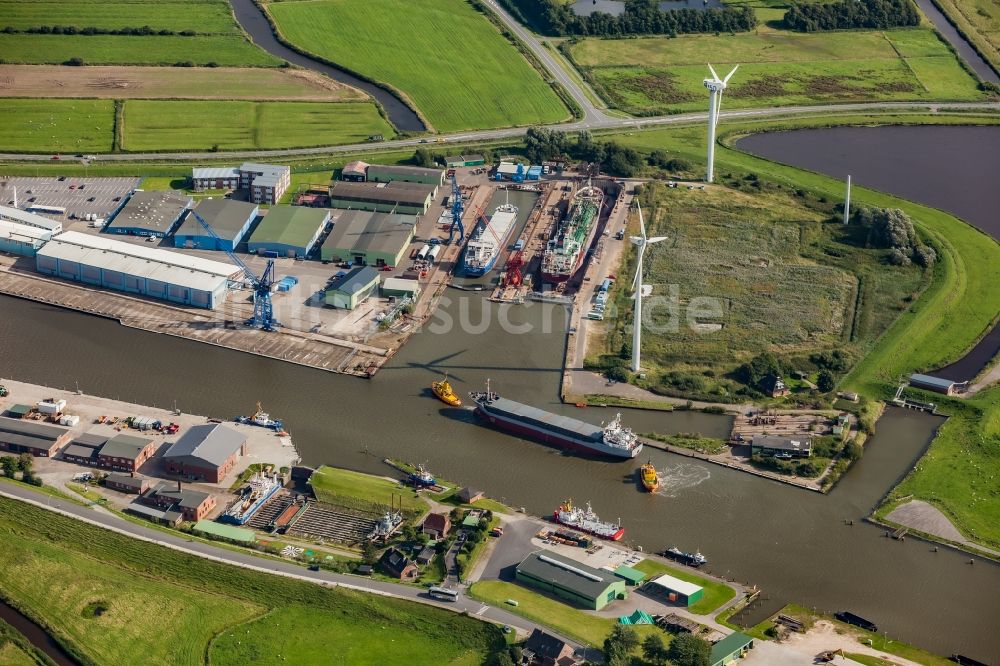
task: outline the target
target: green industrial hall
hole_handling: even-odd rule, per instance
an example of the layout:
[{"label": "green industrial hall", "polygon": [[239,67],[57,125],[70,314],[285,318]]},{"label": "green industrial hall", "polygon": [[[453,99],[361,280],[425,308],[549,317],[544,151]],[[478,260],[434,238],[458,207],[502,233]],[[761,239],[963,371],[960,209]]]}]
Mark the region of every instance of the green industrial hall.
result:
[{"label": "green industrial hall", "polygon": [[325,301],[327,305],[338,308],[352,310],[378,290],[380,280],[379,271],[369,266],[359,266],[352,269],[332,283],[325,293]]},{"label": "green industrial hall", "polygon": [[334,227],[321,246],[321,258],[325,261],[347,261],[356,265],[398,266],[414,236],[416,217],[411,215],[382,213],[360,210],[335,211]]},{"label": "green industrial hall", "polygon": [[366,175],[369,182],[388,182],[397,181],[426,184],[440,186],[444,184],[445,174],[444,169],[438,169],[403,165],[392,166],[369,164]]},{"label": "green industrial hall", "polygon": [[248,246],[249,252],[282,257],[307,257],[330,218],[330,210],[298,206],[278,205],[270,209],[251,236]]},{"label": "green industrial hall", "polygon": [[548,550],[540,550],[528,555],[516,568],[516,580],[524,584],[555,595],[574,604],[590,610],[598,610],[617,599],[626,597],[626,585],[624,580],[607,571],[595,569]]},{"label": "green industrial hall", "polygon": [[356,182],[334,181],[330,187],[330,204],[332,208],[355,209],[416,215],[423,215],[429,207],[437,189],[435,185],[394,181],[386,183],[370,182]]}]

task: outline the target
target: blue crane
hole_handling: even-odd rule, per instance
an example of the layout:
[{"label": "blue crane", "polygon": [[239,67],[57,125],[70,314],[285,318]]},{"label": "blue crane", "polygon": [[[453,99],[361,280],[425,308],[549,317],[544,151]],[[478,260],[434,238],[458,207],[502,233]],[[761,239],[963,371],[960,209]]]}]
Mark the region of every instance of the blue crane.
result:
[{"label": "blue crane", "polygon": [[[274,260],[268,260],[264,273],[259,278],[233,251],[226,249],[226,253],[232,262],[242,270],[251,283],[253,291],[253,316],[245,322],[249,326],[267,331],[274,331],[279,324],[274,318],[271,297],[271,291],[274,280]],[[222,246],[225,242],[217,234],[202,216],[191,209],[191,213],[208,234]]]},{"label": "blue crane", "polygon": [[462,217],[464,210],[464,204],[461,191],[458,185],[456,176],[452,174],[452,223],[449,232],[448,244],[451,245],[457,225],[459,236],[458,243],[461,244],[465,238],[465,230],[462,221]]}]

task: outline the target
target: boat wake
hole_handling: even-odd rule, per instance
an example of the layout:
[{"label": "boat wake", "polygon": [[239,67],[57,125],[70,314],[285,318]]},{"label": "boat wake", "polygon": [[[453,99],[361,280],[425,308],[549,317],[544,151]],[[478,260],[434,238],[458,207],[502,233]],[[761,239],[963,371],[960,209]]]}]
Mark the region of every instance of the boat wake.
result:
[{"label": "boat wake", "polygon": [[668,466],[658,471],[661,481],[660,486],[656,494],[668,497],[676,497],[682,491],[700,484],[710,479],[710,472],[705,466],[682,462],[678,464]]}]

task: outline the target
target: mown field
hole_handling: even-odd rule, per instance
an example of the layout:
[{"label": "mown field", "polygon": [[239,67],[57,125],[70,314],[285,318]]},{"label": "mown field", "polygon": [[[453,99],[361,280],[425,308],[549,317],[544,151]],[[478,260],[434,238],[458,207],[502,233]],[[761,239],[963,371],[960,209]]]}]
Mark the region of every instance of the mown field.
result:
[{"label": "mown field", "polygon": [[121,138],[122,149],[129,151],[203,149],[216,147],[221,150],[247,148],[273,149],[364,142],[371,134],[394,135],[394,130],[378,112],[373,103],[351,102],[332,104],[288,102],[127,100],[124,104]]},{"label": "mown field", "polygon": [[367,98],[364,93],[307,70],[275,68],[271,69],[228,67],[189,67],[97,66],[79,67],[52,65],[0,65],[0,80],[4,80],[4,87],[0,88],[0,97],[106,98],[235,99],[296,101],[359,101]]},{"label": "mown field", "polygon": [[995,0],[937,0],[936,4],[946,13],[951,21],[955,23],[996,71],[1000,71],[1000,4]]},{"label": "mown field", "polygon": [[48,26],[71,26],[81,29],[88,27],[115,29],[149,26],[155,30],[192,31],[203,33],[237,33],[228,3],[223,0],[140,0],[99,2],[94,0],[0,0],[0,29],[8,27],[19,30]]},{"label": "mown field", "polygon": [[337,663],[352,666],[372,663],[371,655],[377,655],[376,663],[447,664],[466,666],[482,663],[505,644],[498,628],[461,615],[400,600],[334,589],[250,571],[189,556],[102,530],[31,506],[4,499],[0,501],[0,551],[8,563],[0,573],[0,588],[7,600],[49,628],[84,663],[204,664],[210,656],[212,663],[313,663],[322,648],[327,660],[335,653]]},{"label": "mown field", "polygon": [[366,3],[349,0],[321,0],[317,1],[271,3],[269,9],[285,38],[302,48],[403,91],[438,131],[552,123],[566,118],[570,115],[551,88],[495,27],[464,0],[422,0],[416,3],[405,0],[374,0]]},{"label": "mown field", "polygon": [[114,116],[114,106],[112,100],[72,99],[0,99],[0,114],[5,119],[0,125],[0,149],[21,152],[106,152],[111,150],[113,138]]},{"label": "mown field", "polygon": [[585,39],[570,47],[571,56],[598,92],[613,106],[638,115],[700,109],[708,103],[702,80],[710,75],[705,63],[711,62],[721,77],[740,64],[723,98],[723,108],[733,108],[778,105],[832,103],[859,100],[975,100],[984,98],[975,81],[932,30],[925,28],[885,31],[816,33],[806,34],[761,28],[758,32],[733,35],[685,35],[672,39],[661,37],[621,40]]},{"label": "mown field", "polygon": [[422,511],[427,509],[427,505],[412,488],[403,486],[398,482],[388,479],[345,469],[323,466],[318,469],[309,480],[318,500],[334,504],[355,504],[373,506],[388,506],[394,502],[397,506],[401,505],[405,511]]}]

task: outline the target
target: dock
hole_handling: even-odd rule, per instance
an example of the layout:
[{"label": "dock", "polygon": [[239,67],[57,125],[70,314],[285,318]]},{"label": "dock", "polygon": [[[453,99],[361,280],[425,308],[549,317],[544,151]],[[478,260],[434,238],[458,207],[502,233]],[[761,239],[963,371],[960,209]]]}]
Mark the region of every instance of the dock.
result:
[{"label": "dock", "polygon": [[[507,259],[508,265],[500,275],[500,279],[489,300],[504,303],[523,303],[533,286],[531,276],[537,273],[543,254],[560,216],[558,204],[566,197],[560,182],[552,184],[548,183],[542,185],[542,192],[529,216],[518,239],[523,245],[522,250],[509,252]],[[507,269],[512,259],[520,252],[520,268],[522,279],[520,284],[509,284]]]}]

